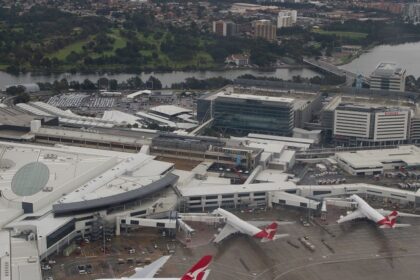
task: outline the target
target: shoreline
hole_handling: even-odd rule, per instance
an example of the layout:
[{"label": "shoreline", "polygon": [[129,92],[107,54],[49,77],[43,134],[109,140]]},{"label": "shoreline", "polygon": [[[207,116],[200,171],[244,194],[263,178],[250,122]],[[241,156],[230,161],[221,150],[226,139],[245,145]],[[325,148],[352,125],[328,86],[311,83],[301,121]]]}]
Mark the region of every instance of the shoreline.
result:
[{"label": "shoreline", "polygon": [[198,73],[211,72],[219,72],[221,73],[229,71],[234,71],[255,70],[253,71],[272,73],[279,69],[300,69],[307,68],[305,65],[298,64],[294,65],[279,65],[281,66],[263,68],[257,67],[246,67],[218,68],[214,68],[191,70],[150,70],[138,72],[122,71],[81,71],[74,72],[62,71],[53,71],[49,72],[37,71],[29,71],[21,72],[17,74],[8,72],[4,70],[0,70],[0,73],[4,73],[10,75],[14,77],[29,75],[32,77],[37,77],[46,76],[51,77],[65,75],[101,75],[105,76],[122,75],[132,75],[133,77],[148,74],[154,75],[155,74],[166,74],[181,73],[194,72]]},{"label": "shoreline", "polygon": [[354,54],[350,55],[346,61],[345,62],[341,62],[337,64],[333,64],[338,67],[341,66],[349,64],[358,58],[362,55],[367,53],[369,52],[376,47],[383,45],[384,44],[372,44],[364,48],[363,48]]}]

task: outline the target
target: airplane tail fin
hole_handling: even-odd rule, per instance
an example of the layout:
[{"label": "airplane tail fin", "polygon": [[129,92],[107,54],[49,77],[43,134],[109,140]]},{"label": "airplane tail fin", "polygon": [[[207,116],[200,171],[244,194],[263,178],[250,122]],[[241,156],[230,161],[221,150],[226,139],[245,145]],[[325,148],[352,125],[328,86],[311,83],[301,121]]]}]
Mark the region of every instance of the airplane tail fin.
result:
[{"label": "airplane tail fin", "polygon": [[202,257],[189,271],[181,277],[181,280],[205,280],[208,276],[209,272],[207,269],[213,257],[209,255],[205,255],[207,256]]},{"label": "airplane tail fin", "polygon": [[390,228],[401,227],[396,224],[396,219],[398,216],[398,212],[394,210],[382,220],[379,222],[380,226],[380,228]]},{"label": "airplane tail fin", "polygon": [[263,230],[259,233],[258,232],[257,236],[260,237],[262,242],[266,242],[274,240],[276,235],[278,224],[275,222],[274,222],[268,226]]},{"label": "airplane tail fin", "polygon": [[387,217],[388,220],[391,221],[395,220],[397,218],[399,213],[398,212],[394,210],[394,211],[391,212]]}]

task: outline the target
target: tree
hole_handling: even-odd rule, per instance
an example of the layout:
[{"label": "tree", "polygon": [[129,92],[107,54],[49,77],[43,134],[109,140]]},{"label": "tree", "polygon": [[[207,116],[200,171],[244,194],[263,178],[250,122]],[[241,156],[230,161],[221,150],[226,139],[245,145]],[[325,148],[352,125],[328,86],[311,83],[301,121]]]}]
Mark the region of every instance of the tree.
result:
[{"label": "tree", "polygon": [[135,76],[135,77],[130,78],[127,80],[127,84],[130,89],[138,89],[145,88],[145,84],[144,83],[139,76]]},{"label": "tree", "polygon": [[91,81],[89,79],[85,79],[81,85],[80,86],[81,89],[84,90],[95,90],[96,88],[95,84]]},{"label": "tree", "polygon": [[116,79],[113,79],[109,80],[109,89],[112,90],[117,90],[118,88],[118,81]]},{"label": "tree", "polygon": [[6,89],[6,93],[9,95],[11,95],[15,96],[21,94],[25,92],[25,87],[21,86],[11,86]]},{"label": "tree", "polygon": [[14,104],[22,103],[26,103],[30,101],[30,97],[28,93],[24,92],[21,93],[20,92],[14,100]]},{"label": "tree", "polygon": [[71,81],[69,85],[69,88],[71,88],[75,90],[79,90],[80,88],[80,83],[77,81]]},{"label": "tree", "polygon": [[147,87],[148,88],[153,90],[162,89],[162,84],[160,80],[153,76],[150,76],[146,83]]},{"label": "tree", "polygon": [[108,78],[102,77],[98,79],[97,84],[99,89],[107,89],[109,86],[109,80],[107,79]]}]

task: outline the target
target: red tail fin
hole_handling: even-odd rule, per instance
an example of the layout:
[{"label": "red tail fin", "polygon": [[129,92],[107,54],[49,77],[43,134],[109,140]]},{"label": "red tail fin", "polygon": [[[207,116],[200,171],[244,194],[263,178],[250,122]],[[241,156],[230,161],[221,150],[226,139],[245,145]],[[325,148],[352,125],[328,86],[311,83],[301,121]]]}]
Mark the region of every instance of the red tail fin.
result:
[{"label": "red tail fin", "polygon": [[385,219],[379,221],[378,224],[381,228],[394,228],[396,223],[396,219],[398,216],[398,212],[394,210],[389,215],[385,217]]},{"label": "red tail fin", "polygon": [[394,210],[394,211],[391,212],[387,217],[388,220],[390,221],[395,220],[398,216],[398,212]]},{"label": "red tail fin", "polygon": [[267,232],[267,238],[271,240],[273,240],[274,237],[277,231],[278,224],[275,222],[274,222],[271,224],[266,228],[265,227],[265,232]]},{"label": "red tail fin", "polygon": [[206,271],[212,259],[212,256],[208,255],[206,255],[197,262],[187,273],[182,276],[181,280],[204,280],[205,271]]},{"label": "red tail fin", "polygon": [[265,239],[266,241],[270,240],[274,240],[273,239],[276,233],[278,224],[275,222],[274,222],[271,224],[263,230],[262,230],[253,236],[261,239]]}]

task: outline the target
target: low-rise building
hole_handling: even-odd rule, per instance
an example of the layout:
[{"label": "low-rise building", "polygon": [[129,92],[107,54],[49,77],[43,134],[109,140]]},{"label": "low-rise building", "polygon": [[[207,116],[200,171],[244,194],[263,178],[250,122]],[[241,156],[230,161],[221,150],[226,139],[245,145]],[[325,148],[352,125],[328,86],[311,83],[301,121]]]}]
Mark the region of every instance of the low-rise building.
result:
[{"label": "low-rise building", "polygon": [[339,166],[352,175],[370,175],[381,174],[388,170],[393,170],[403,168],[407,169],[410,168],[418,168],[420,165],[420,148],[410,145],[408,146],[401,146],[397,148],[391,149],[364,150],[349,152],[344,152],[336,153],[337,162]]},{"label": "low-rise building", "polygon": [[232,54],[225,59],[225,63],[228,64],[233,64],[240,67],[247,66],[249,65],[249,55],[245,54]]}]

